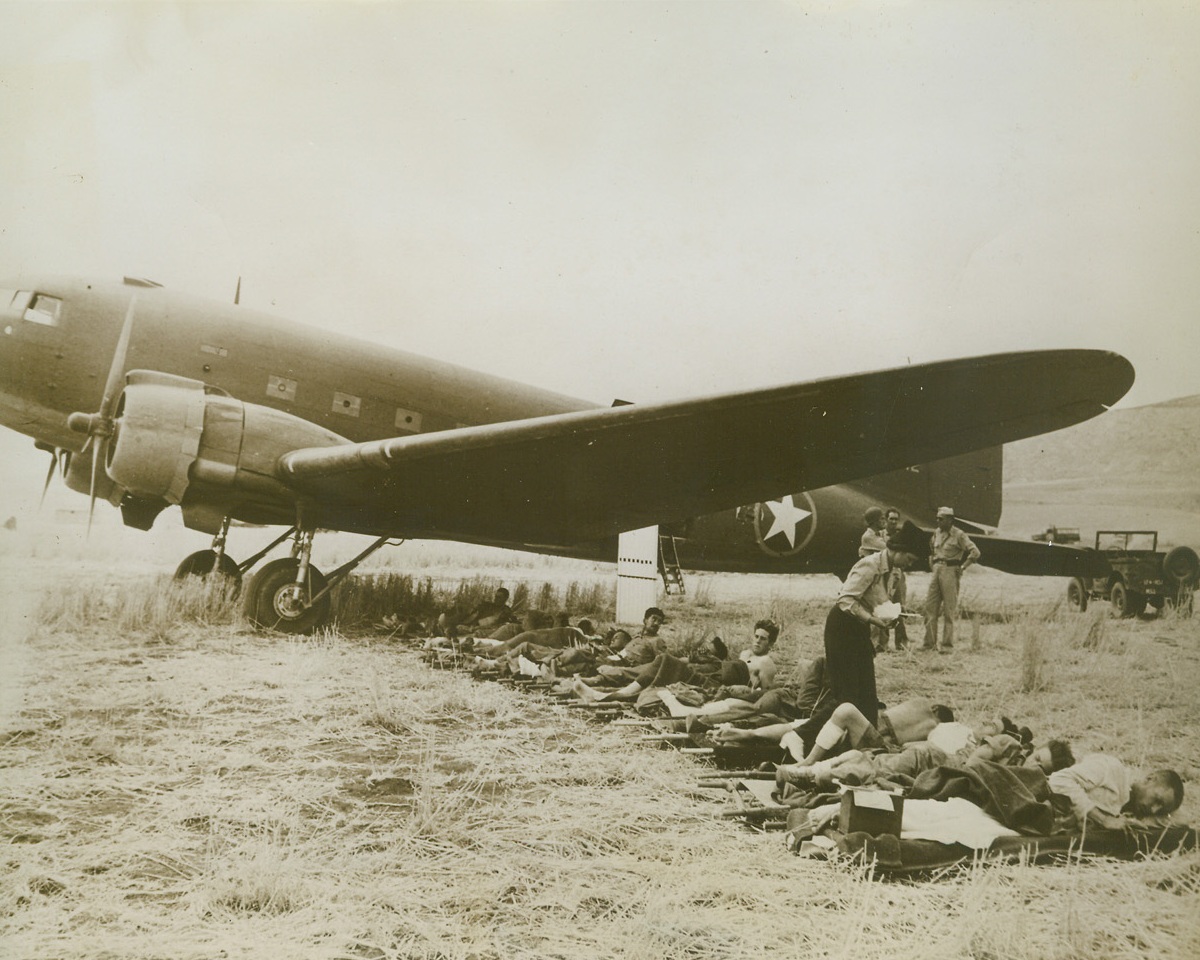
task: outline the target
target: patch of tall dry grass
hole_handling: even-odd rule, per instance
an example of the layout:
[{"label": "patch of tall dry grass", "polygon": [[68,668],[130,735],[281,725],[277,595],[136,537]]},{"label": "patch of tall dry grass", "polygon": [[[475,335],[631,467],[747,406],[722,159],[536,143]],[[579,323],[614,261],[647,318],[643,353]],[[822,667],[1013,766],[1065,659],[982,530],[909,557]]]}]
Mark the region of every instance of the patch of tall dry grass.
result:
[{"label": "patch of tall dry grass", "polygon": [[81,580],[44,592],[34,614],[34,621],[39,626],[47,629],[79,632],[97,625],[109,625],[118,630],[150,633],[162,640],[169,640],[172,631],[185,622],[207,627],[230,625],[238,615],[237,592],[224,578],[202,579],[192,577],[178,582],[165,575],[129,583],[119,583],[94,578]]},{"label": "patch of tall dry grass", "polygon": [[611,620],[615,606],[615,592],[611,583],[580,581],[530,583],[524,580],[503,580],[487,576],[469,576],[449,585],[436,585],[431,578],[416,579],[406,574],[385,572],[357,574],[348,578],[335,590],[333,601],[338,621],[349,629],[377,623],[387,616],[430,623],[441,611],[456,610],[465,613],[483,601],[491,599],[498,587],[505,586],[510,590],[510,604],[517,613],[537,612],[548,618],[559,612],[565,612],[575,619],[586,616],[598,621]]}]

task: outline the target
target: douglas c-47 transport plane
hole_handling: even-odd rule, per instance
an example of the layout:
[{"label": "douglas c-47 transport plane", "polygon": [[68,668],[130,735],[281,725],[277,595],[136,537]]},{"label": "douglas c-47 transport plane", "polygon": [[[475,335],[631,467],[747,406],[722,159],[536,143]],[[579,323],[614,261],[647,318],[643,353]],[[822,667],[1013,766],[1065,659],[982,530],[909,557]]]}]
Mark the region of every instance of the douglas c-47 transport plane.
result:
[{"label": "douglas c-47 transport plane", "polygon": [[[224,551],[230,520],[289,527],[293,556],[265,563],[245,586],[246,611],[257,624],[297,633],[312,630],[329,618],[329,589],[370,552],[394,538],[449,539],[560,555],[615,560],[618,533],[657,524],[676,537],[684,569],[845,574],[856,558],[863,510],[870,504],[891,505],[926,526],[941,502],[984,529],[998,523],[1001,503],[1001,443],[1065,427],[1097,415],[1124,395],[1133,382],[1133,367],[1119,354],[1088,350],[1024,352],[932,363],[672,402],[604,407],[222,303],[175,294],[149,281],[102,282],[27,277],[0,282],[0,423],[32,437],[61,464],[69,488],[120,506],[125,524],[147,530],[164,507],[178,505],[188,526],[214,535],[213,549],[185,558],[178,572],[241,575],[268,552],[238,564]],[[1103,560],[1075,548],[980,536],[982,562],[1011,572],[1077,576]],[[309,561],[318,528],[377,536],[366,552],[326,578]]]}]

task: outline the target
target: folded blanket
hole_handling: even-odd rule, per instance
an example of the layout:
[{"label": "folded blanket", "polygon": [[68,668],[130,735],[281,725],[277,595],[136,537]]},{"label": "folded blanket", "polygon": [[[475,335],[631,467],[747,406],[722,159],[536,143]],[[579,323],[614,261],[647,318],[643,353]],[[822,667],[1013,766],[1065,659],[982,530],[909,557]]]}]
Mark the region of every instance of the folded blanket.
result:
[{"label": "folded blanket", "polygon": [[1045,773],[1035,768],[1006,766],[983,760],[971,760],[960,766],[944,765],[919,773],[907,794],[908,798],[944,800],[955,796],[972,802],[1006,827],[1027,835],[1047,836],[1075,825],[1064,819],[1065,807],[1056,808]]}]

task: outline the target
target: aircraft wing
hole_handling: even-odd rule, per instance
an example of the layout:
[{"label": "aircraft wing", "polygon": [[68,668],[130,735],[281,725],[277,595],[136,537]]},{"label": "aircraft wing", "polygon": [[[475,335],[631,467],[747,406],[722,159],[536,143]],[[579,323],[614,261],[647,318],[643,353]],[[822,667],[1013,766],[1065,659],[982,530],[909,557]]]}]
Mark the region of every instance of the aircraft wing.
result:
[{"label": "aircraft wing", "polygon": [[980,550],[980,564],[1009,573],[1032,576],[1085,577],[1107,576],[1112,569],[1104,555],[1094,550],[1063,545],[971,534],[971,540]]},{"label": "aircraft wing", "polygon": [[280,457],[277,476],[317,507],[321,525],[418,537],[431,537],[543,547],[564,546],[868,476],[1062,428],[1097,415],[1127,392],[1133,381],[1133,368],[1122,356],[1102,351],[1067,350],[1005,354],[927,364],[676,402],[604,408],[326,448],[299,449]]}]

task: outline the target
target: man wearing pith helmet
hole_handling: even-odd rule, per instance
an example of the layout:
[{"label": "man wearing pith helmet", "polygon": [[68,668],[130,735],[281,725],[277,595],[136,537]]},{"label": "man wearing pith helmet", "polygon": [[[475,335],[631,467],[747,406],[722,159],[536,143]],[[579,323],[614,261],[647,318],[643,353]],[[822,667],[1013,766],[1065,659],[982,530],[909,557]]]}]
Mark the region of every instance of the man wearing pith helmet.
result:
[{"label": "man wearing pith helmet", "polygon": [[950,507],[944,506],[937,509],[936,528],[931,539],[930,567],[931,576],[924,609],[926,628],[923,649],[930,650],[938,648],[938,620],[944,620],[941,649],[948,652],[953,646],[955,621],[957,614],[960,578],[963,572],[979,559],[980,551],[962,530],[954,526],[954,510]]}]

